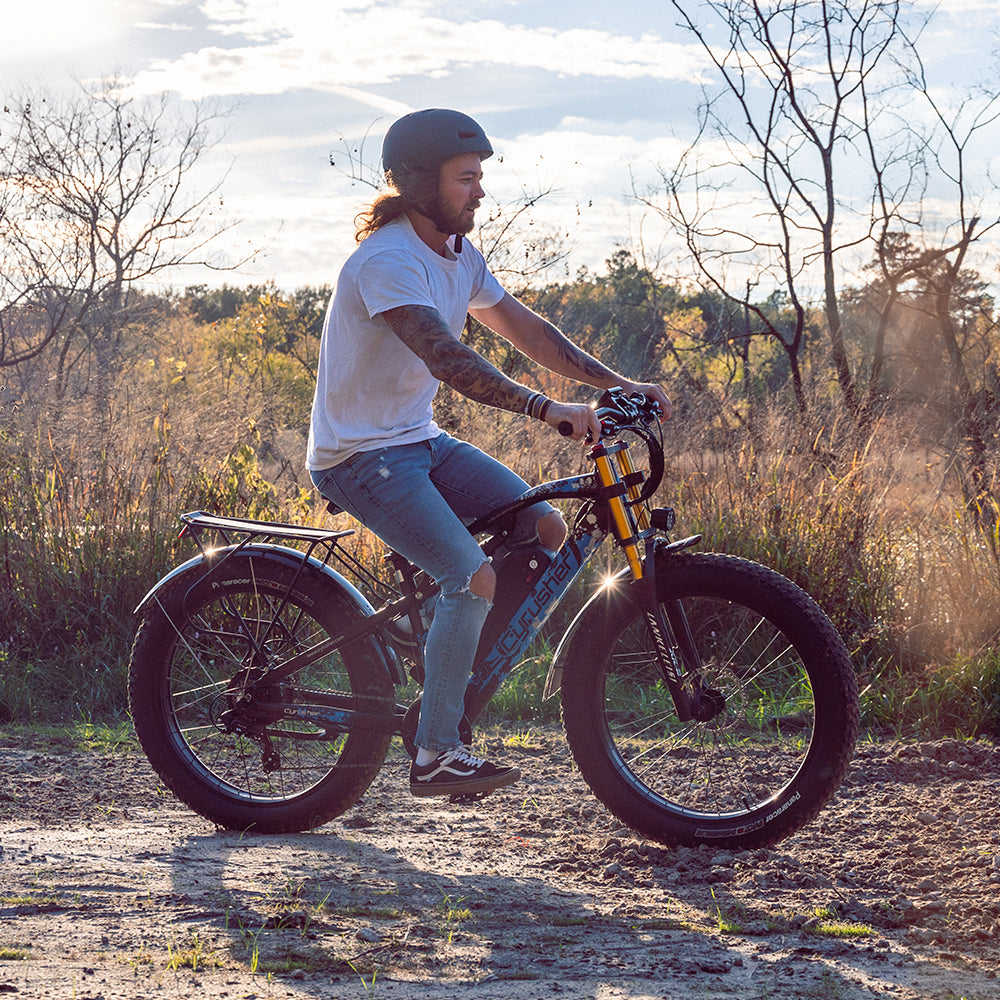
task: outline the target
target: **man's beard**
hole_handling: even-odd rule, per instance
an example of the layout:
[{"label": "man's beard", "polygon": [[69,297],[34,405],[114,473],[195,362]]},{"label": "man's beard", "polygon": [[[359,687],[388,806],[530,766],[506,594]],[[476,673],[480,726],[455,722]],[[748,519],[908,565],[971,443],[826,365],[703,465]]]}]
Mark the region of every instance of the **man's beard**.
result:
[{"label": "man's beard", "polygon": [[459,211],[451,215],[445,216],[447,222],[449,227],[447,230],[447,234],[466,235],[475,228],[475,223],[474,210],[471,212],[467,210],[471,208],[478,209],[478,202],[474,206],[470,203],[465,206]]}]

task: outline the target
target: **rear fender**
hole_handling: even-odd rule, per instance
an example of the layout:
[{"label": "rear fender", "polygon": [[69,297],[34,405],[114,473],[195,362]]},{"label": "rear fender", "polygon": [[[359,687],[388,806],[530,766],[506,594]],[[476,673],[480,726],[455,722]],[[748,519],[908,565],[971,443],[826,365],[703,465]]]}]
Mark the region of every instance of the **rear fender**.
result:
[{"label": "rear fender", "polygon": [[[298,568],[305,562],[302,573],[317,573],[326,578],[332,586],[338,588],[365,617],[375,614],[375,609],[353,583],[335,569],[313,557],[305,557],[301,551],[286,546],[258,543],[240,547],[230,546],[199,554],[177,567],[157,582],[140,601],[135,610],[135,614],[141,614],[155,601],[157,593],[180,578],[190,574],[192,586],[224,565],[236,567],[239,561],[253,559]],[[383,665],[395,685],[405,684],[405,677],[395,655],[378,634],[373,634]]]}]

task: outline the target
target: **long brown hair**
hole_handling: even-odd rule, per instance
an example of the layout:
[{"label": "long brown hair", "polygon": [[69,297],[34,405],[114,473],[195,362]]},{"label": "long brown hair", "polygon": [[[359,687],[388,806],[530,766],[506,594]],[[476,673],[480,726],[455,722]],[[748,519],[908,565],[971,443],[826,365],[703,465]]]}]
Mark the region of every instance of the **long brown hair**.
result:
[{"label": "long brown hair", "polygon": [[402,215],[412,205],[411,201],[400,194],[395,192],[389,192],[379,196],[373,203],[355,217],[355,240],[359,243],[385,225]]},{"label": "long brown hair", "polygon": [[386,178],[392,190],[378,196],[371,205],[355,217],[355,239],[359,243],[372,234],[410,209],[433,200],[436,196],[438,179],[437,171],[397,169],[386,173]]}]

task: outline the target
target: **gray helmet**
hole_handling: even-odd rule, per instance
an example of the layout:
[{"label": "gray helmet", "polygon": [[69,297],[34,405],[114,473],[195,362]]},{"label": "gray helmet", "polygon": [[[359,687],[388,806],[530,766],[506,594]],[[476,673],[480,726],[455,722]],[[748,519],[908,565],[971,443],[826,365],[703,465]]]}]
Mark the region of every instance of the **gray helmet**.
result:
[{"label": "gray helmet", "polygon": [[385,135],[382,150],[383,170],[398,177],[402,172],[427,171],[436,173],[443,162],[459,154],[475,152],[484,160],[493,154],[492,146],[480,125],[470,117],[458,111],[443,109],[428,109],[408,114],[394,122]]},{"label": "gray helmet", "polygon": [[[383,141],[382,160],[386,178],[420,213],[431,220],[441,232],[448,232],[449,222],[442,210],[438,198],[438,170],[447,159],[466,153],[477,153],[481,160],[493,156],[493,149],[482,127],[470,117],[458,111],[443,109],[427,109],[405,115],[390,126]],[[460,254],[462,247],[462,235],[456,233],[455,252]]]}]

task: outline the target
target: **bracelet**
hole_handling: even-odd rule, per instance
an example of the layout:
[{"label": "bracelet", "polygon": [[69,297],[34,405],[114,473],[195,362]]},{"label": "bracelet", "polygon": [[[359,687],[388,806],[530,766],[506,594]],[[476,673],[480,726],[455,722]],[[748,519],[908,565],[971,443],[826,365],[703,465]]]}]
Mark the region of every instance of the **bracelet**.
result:
[{"label": "bracelet", "polygon": [[544,420],[548,409],[553,401],[540,392],[534,392],[529,395],[523,410],[524,414],[540,420]]}]

